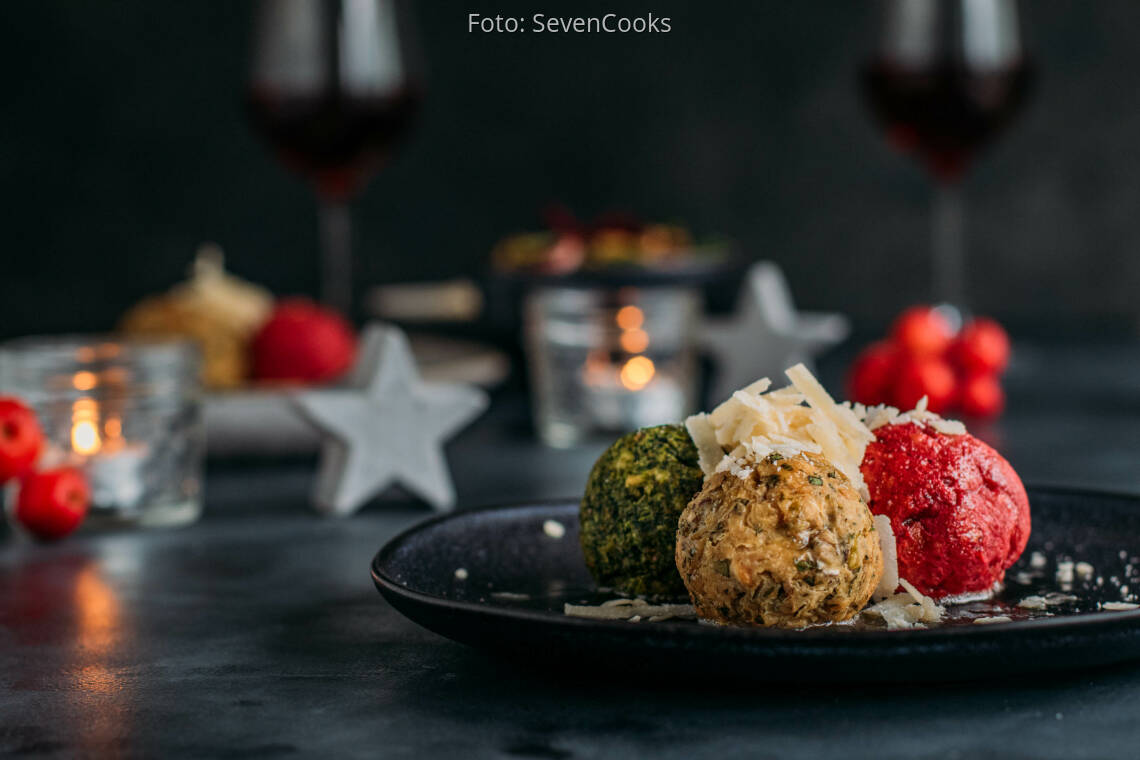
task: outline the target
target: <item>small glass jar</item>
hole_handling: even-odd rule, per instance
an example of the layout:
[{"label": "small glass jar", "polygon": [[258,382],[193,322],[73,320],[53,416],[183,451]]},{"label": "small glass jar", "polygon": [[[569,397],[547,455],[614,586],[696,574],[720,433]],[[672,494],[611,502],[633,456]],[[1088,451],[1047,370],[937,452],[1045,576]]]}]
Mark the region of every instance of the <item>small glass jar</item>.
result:
[{"label": "small glass jar", "polygon": [[525,331],[535,422],[540,439],[553,447],[570,447],[595,432],[623,432],[649,425],[680,421],[694,409],[697,383],[695,340],[700,310],[700,296],[692,287],[546,287],[530,292],[525,305]]},{"label": "small glass jar", "polygon": [[198,352],[190,343],[176,340],[127,340],[98,336],[28,337],[0,344],[0,393],[15,395],[30,405],[36,412],[48,443],[40,465],[75,464],[86,472],[93,495],[88,521],[129,523],[147,526],[171,526],[191,523],[200,516],[204,430],[201,420]]}]

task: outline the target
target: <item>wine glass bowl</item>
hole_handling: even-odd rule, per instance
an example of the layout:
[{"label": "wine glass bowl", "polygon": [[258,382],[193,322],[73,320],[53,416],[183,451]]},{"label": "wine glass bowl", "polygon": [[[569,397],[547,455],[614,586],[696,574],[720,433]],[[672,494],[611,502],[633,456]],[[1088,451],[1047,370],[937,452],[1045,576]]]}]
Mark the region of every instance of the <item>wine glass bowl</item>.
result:
[{"label": "wine glass bowl", "polygon": [[405,90],[386,95],[347,96],[339,93],[319,93],[312,95],[276,93],[269,89],[253,87],[248,98],[251,122],[275,150],[282,163],[311,181],[319,195],[332,198],[349,198],[360,192],[378,169],[383,166],[393,146],[407,130],[418,103],[418,92]]},{"label": "wine glass bowl", "polygon": [[885,60],[876,60],[864,70],[864,85],[871,108],[885,130],[888,141],[895,149],[918,158],[937,181],[952,182],[960,179],[978,151],[1007,125],[1023,103],[1032,78],[1028,62],[1019,61],[1001,69],[978,71],[951,64],[923,71],[910,69]]},{"label": "wine glass bowl", "polygon": [[349,203],[388,159],[394,147],[407,132],[420,102],[422,89],[405,0],[260,0],[255,10],[253,46],[246,103],[249,120],[284,165],[312,183],[321,206],[322,298],[331,305],[348,312],[352,300]]}]

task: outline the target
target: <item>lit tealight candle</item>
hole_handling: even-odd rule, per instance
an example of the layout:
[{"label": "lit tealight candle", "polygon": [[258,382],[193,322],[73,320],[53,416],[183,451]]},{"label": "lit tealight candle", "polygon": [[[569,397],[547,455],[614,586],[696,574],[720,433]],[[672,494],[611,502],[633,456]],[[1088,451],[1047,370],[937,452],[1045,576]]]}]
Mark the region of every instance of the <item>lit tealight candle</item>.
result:
[{"label": "lit tealight candle", "polygon": [[[85,468],[90,481],[94,505],[98,507],[132,507],[140,501],[145,491],[143,468],[146,462],[147,447],[143,444],[131,444],[122,439],[122,420],[112,416],[101,422],[102,411],[98,402],[90,398],[79,398],[72,405],[71,447],[73,452],[85,459]],[[79,390],[94,388],[95,382],[88,384],[84,376],[92,373],[82,372],[76,374],[74,385]]]},{"label": "lit tealight candle", "polygon": [[81,398],[74,402],[72,415],[71,446],[74,452],[82,456],[87,457],[97,454],[103,446],[98,426],[99,410],[98,404],[95,400],[88,398]]}]

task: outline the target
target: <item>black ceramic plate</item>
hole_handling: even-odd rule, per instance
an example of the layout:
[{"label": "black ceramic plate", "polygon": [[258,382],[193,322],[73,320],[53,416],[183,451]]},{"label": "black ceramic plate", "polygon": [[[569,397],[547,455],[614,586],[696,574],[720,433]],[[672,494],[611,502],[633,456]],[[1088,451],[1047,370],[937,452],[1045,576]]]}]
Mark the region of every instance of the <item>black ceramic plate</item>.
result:
[{"label": "black ceramic plate", "polygon": [[[1106,611],[1101,604],[1121,601],[1140,588],[1140,497],[1030,488],[1034,530],[1022,560],[1007,573],[1005,589],[993,600],[953,606],[946,622],[923,630],[892,631],[865,624],[786,630],[721,627],[678,620],[636,623],[567,617],[563,612],[564,603],[597,604],[614,596],[598,591],[584,565],[578,544],[576,503],[539,504],[461,512],[427,521],[394,538],[373,558],[372,576],[380,592],[395,608],[422,626],[455,640],[508,655],[599,674],[634,670],[689,676],[768,680],[880,680],[913,681],[973,678],[1100,665],[1140,657],[1140,610]],[[1094,569],[1092,576],[1063,586],[1056,578],[1058,561],[1090,562]],[[1039,611],[1017,606],[1026,596],[1061,592],[1071,599]],[[565,525],[565,536],[556,540],[543,531],[547,519]],[[1007,615],[1013,622],[978,625],[975,618]]]}]

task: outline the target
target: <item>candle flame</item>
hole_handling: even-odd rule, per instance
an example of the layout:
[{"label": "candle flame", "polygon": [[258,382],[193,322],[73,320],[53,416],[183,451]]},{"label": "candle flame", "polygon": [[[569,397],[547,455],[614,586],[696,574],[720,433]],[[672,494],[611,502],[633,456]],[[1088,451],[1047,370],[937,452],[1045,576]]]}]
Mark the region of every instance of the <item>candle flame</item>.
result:
[{"label": "candle flame", "polygon": [[620,371],[620,379],[623,386],[629,390],[636,391],[645,387],[652,379],[655,373],[655,367],[652,360],[644,356],[635,356],[628,360]]},{"label": "candle flame", "polygon": [[72,429],[71,440],[73,450],[80,455],[87,456],[93,455],[100,450],[102,443],[95,421],[83,419],[75,422]]},{"label": "candle flame", "polygon": [[103,447],[98,425],[99,411],[99,405],[91,398],[82,398],[76,400],[73,405],[72,418],[71,443],[73,451],[83,456],[90,456],[97,453]]}]

